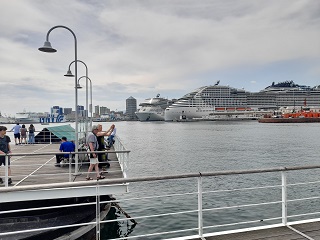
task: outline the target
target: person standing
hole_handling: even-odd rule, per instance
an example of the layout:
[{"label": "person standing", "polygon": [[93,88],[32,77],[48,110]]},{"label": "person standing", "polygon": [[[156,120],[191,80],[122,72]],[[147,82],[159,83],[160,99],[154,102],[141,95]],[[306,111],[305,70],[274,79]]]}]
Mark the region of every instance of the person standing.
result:
[{"label": "person standing", "polygon": [[[93,180],[89,175],[91,171],[92,173],[93,168],[95,169],[97,180],[102,179],[106,178],[105,177],[100,175],[99,172],[99,168],[98,164],[99,164],[98,160],[97,155],[96,153],[90,153],[90,163],[87,174],[86,180]],[[98,132],[99,128],[97,125],[93,125],[92,130],[93,131],[88,134],[87,139],[88,151],[97,151],[98,147],[98,141],[96,136]]]},{"label": "person standing", "polygon": [[[108,136],[108,131],[103,131],[102,129],[102,125],[100,124],[98,124],[98,132],[96,136],[97,136],[98,144],[98,151],[102,151],[106,150],[105,141],[105,136]],[[103,170],[104,172],[106,169],[106,168],[110,167],[110,163],[106,160],[108,160],[108,154],[107,152],[105,153],[98,153],[99,168]],[[100,173],[103,174],[103,172]]]},{"label": "person standing", "polygon": [[20,131],[21,127],[18,122],[11,130],[12,131],[14,131],[15,145],[17,145],[21,143],[20,136]]},{"label": "person standing", "polygon": [[[4,126],[0,126],[0,153],[2,154],[6,154],[11,153],[11,151],[9,143],[11,142],[10,137],[6,135],[6,130],[8,129]],[[5,167],[5,160],[6,156],[0,156],[0,166],[4,165]],[[11,176],[10,159],[9,157],[8,162],[8,176]],[[8,184],[11,184],[12,182],[11,178],[8,178]],[[0,182],[2,185],[3,181],[2,178],[0,178]]]},{"label": "person standing", "polygon": [[23,139],[24,141],[24,143],[27,144],[27,129],[26,129],[24,124],[23,124],[20,130],[21,138],[21,144],[23,144]]},{"label": "person standing", "polygon": [[31,125],[30,123],[29,129],[28,127],[29,135],[29,144],[34,144],[35,142],[35,137],[34,139],[35,134],[34,136],[35,128],[32,123]]},{"label": "person standing", "polygon": [[111,148],[114,142],[114,138],[116,134],[116,128],[114,124],[112,124],[111,128],[108,130],[111,132],[108,138],[108,147]]},{"label": "person standing", "polygon": [[[68,142],[66,137],[62,137],[61,140],[62,141],[60,145],[59,151],[62,152],[75,152],[75,144],[73,142],[69,141]],[[57,154],[56,157],[56,162],[55,166],[58,167],[60,167],[60,163],[63,158],[65,158],[69,159],[69,154]],[[75,154],[71,155],[74,156],[74,155]]]}]

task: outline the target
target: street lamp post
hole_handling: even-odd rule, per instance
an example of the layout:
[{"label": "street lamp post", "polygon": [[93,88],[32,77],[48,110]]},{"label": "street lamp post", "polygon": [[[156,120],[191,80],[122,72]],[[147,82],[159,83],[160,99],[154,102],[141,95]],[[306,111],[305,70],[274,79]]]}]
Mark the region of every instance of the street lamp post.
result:
[{"label": "street lamp post", "polygon": [[[91,130],[92,126],[92,105],[93,107],[92,102],[92,82],[90,78],[86,76],[83,76],[79,78],[78,81],[77,87],[78,89],[82,88],[79,83],[80,81],[80,79],[85,78],[86,78],[86,83],[87,83],[88,79],[90,82],[90,97],[91,109],[90,114],[91,112],[90,127]],[[86,84],[86,92],[88,92],[88,85]]]},{"label": "street lamp post", "polygon": [[[75,102],[75,146],[76,144],[75,152],[77,153],[78,151],[79,144],[78,133],[78,104],[77,85],[77,39],[75,33],[69,28],[65,26],[61,25],[58,25],[53,27],[47,32],[46,39],[45,43],[44,41],[44,46],[38,49],[39,50],[45,52],[53,53],[57,51],[56,49],[52,48],[51,44],[49,40],[49,35],[51,31],[57,28],[63,28],[69,30],[72,34],[74,38],[75,54]],[[78,174],[78,155],[79,154],[75,154],[75,174]]]},{"label": "street lamp post", "polygon": [[[85,66],[86,70],[86,79],[87,77],[86,84],[86,111],[87,109],[86,118],[86,122],[85,129],[86,133],[85,136],[87,136],[88,130],[88,115],[89,111],[88,104],[88,68],[86,64],[82,61],[81,60],[77,60],[77,62],[80,62]],[[72,63],[75,63],[75,61],[72,61],[69,65],[68,70],[66,74],[63,76],[70,77],[74,77],[74,75],[72,73],[70,68],[71,68]]]}]

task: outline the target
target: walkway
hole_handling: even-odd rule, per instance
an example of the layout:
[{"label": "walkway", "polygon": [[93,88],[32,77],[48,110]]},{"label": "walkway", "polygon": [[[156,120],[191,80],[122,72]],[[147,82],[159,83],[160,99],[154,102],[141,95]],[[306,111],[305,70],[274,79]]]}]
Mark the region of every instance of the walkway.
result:
[{"label": "walkway", "polygon": [[[79,175],[73,174],[75,170],[74,167],[69,168],[67,164],[63,167],[55,167],[54,165],[56,161],[55,153],[59,152],[59,144],[35,144],[33,145],[11,145],[13,155],[14,154],[28,154],[32,153],[36,154],[43,153],[53,153],[49,155],[29,155],[13,156],[11,159],[11,167],[13,184],[10,186],[20,186],[41,184],[69,182],[69,177],[73,182],[82,181],[86,181],[85,177],[89,165],[88,161],[83,161],[79,160]],[[104,175],[106,179],[123,178],[123,174],[120,167],[118,160],[113,148],[109,152],[108,154],[109,161],[111,166]],[[5,173],[3,165],[0,169],[0,176],[4,177]],[[91,177],[95,179],[95,173],[91,173]],[[0,187],[4,186],[3,183]]]},{"label": "walkway", "polygon": [[247,232],[228,234],[224,235],[207,237],[203,238],[197,238],[193,240],[204,240],[202,239],[209,240],[302,240],[309,239],[320,240],[320,222],[313,222],[311,223],[306,223],[302,224],[292,225],[293,228],[305,235],[305,236],[302,235],[293,230],[288,227],[280,227],[274,228]]}]

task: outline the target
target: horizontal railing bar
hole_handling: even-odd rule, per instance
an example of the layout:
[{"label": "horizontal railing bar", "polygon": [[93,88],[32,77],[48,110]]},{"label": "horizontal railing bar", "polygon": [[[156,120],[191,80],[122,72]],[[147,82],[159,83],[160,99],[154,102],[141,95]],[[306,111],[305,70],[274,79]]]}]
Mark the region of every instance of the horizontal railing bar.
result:
[{"label": "horizontal railing bar", "polygon": [[146,218],[159,217],[172,215],[176,215],[190,213],[198,212],[198,210],[189,210],[187,211],[175,212],[171,213],[157,214],[146,216],[135,216],[134,219],[141,219]]},{"label": "horizontal railing bar", "polygon": [[88,151],[70,152],[62,152],[58,151],[56,152],[52,152],[34,153],[16,153],[4,154],[0,154],[0,156],[30,156],[47,155],[65,154],[73,154],[84,155],[90,153],[129,153],[132,151],[128,150],[119,150],[117,151]]},{"label": "horizontal railing bar", "polygon": [[318,196],[314,196],[316,197],[303,198],[297,199],[292,199],[286,201],[288,202],[292,202],[301,201],[308,200],[319,199],[320,197]]},{"label": "horizontal railing bar", "polygon": [[226,209],[230,209],[244,207],[258,206],[263,205],[268,205],[282,203],[282,201],[277,201],[273,202],[269,202],[259,203],[254,204],[238,205],[230,206],[226,207],[216,208],[207,209],[203,209],[203,211],[213,211]]},{"label": "horizontal railing bar", "polygon": [[[247,221],[235,223],[226,224],[216,225],[209,226],[203,227],[204,229],[213,228],[221,227],[232,226],[245,224],[252,223],[258,223],[262,221],[260,220],[254,220],[250,221]],[[263,219],[263,222],[266,221],[280,220],[282,218],[280,217],[276,218]]]},{"label": "horizontal railing bar", "polygon": [[287,184],[287,186],[297,186],[301,185],[314,184],[320,183],[320,181],[311,181],[313,182],[309,182],[295,183]]},{"label": "horizontal railing bar", "polygon": [[[205,176],[207,177],[211,176],[230,175],[259,173],[276,172],[288,171],[303,170],[309,169],[320,168],[320,165],[315,165],[313,166],[286,167],[263,169],[242,170],[230,171],[223,171],[199,173],[194,173],[174,175],[169,175],[149,177],[142,177],[130,178],[122,179],[124,178],[113,179],[109,179],[99,180],[99,185],[122,184],[133,182],[137,182],[154,181],[174,179],[191,178],[201,177]],[[96,183],[88,181],[88,182],[82,181],[80,182],[54,183],[55,184],[40,184],[36,185],[28,186],[21,186],[17,187],[5,188],[0,189],[0,193],[2,192],[15,191],[30,190],[35,188],[35,186],[39,189],[45,189],[55,187],[65,187],[84,186],[95,185]],[[127,150],[122,152],[128,152]]]},{"label": "horizontal railing bar", "polygon": [[196,192],[190,192],[192,193],[188,192],[190,193],[173,194],[163,195],[159,195],[147,197],[133,198],[131,198],[121,199],[121,202],[136,200],[146,200],[155,198],[170,197],[178,196],[191,195],[199,194]]},{"label": "horizontal railing bar", "polygon": [[0,211],[0,216],[1,214],[14,213],[18,212],[35,211],[39,210],[56,209],[72,207],[85,206],[90,205],[94,205],[97,203],[93,202],[89,202],[89,203],[76,204],[64,205],[59,205],[47,207],[32,208],[20,209],[16,210]]},{"label": "horizontal railing bar", "polygon": [[266,186],[258,187],[246,188],[232,189],[220,190],[208,191],[204,191],[203,194],[208,193],[213,193],[228,192],[239,191],[250,190],[263,189],[272,188],[283,187],[280,185],[276,185],[272,186]]},{"label": "horizontal railing bar", "polygon": [[315,215],[320,214],[320,212],[316,212],[314,213],[309,213],[303,214],[291,215],[287,217],[289,218],[297,217],[304,216]]},{"label": "horizontal railing bar", "polygon": [[0,233],[0,236],[3,236],[17,234],[30,232],[34,232],[46,230],[54,230],[58,229],[74,227],[78,227],[90,225],[96,224],[95,220],[94,222],[81,223],[77,224],[68,225],[64,225],[52,227],[41,228],[33,229],[26,229],[22,231],[5,232]]},{"label": "horizontal railing bar", "polygon": [[110,239],[110,240],[127,239],[131,239],[139,237],[145,237],[156,236],[165,234],[178,233],[192,231],[196,231],[199,229],[197,228],[191,228],[189,229],[185,229],[181,230],[171,231],[156,233],[147,234],[134,236],[130,236],[118,238]]}]

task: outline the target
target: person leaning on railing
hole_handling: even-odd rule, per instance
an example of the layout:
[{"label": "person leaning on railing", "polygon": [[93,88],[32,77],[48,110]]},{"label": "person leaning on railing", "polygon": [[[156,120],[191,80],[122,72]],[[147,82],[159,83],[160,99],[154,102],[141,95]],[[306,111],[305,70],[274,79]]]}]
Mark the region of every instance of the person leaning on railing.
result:
[{"label": "person leaning on railing", "polygon": [[[11,141],[10,137],[6,135],[6,130],[8,129],[4,126],[0,126],[0,154],[6,154],[11,153],[10,144],[9,144]],[[5,167],[5,156],[0,156],[0,166],[2,166],[2,163]],[[9,157],[8,162],[8,176],[11,176],[10,159]],[[11,178],[8,179],[8,184],[11,184],[12,182]],[[4,183],[3,182],[2,178],[0,178],[0,184]]]}]

